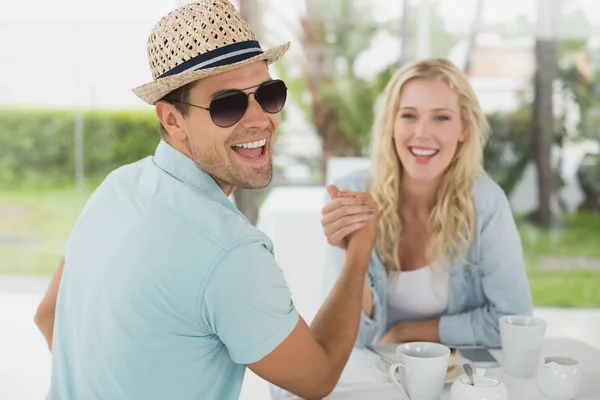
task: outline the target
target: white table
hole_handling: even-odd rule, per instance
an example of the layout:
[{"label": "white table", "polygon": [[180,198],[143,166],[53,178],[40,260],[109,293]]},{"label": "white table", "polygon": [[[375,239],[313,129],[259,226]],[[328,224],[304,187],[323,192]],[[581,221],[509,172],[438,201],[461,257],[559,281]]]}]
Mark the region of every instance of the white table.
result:
[{"label": "white table", "polygon": [[[357,400],[361,399],[398,400],[402,398],[400,393],[393,383],[383,376],[374,366],[379,357],[367,350],[355,349],[334,391],[327,399],[336,400]],[[542,356],[565,356],[580,360],[584,373],[584,382],[581,394],[576,400],[600,400],[600,350],[595,348],[580,341],[569,339],[546,339],[543,345]],[[535,377],[524,379],[514,378],[506,375],[501,367],[488,370],[485,374],[499,377],[504,381],[508,389],[510,400],[545,400],[538,389]],[[286,400],[297,399],[297,397],[286,392],[278,391],[275,400]],[[450,400],[450,384],[446,384],[442,400]],[[501,350],[491,351],[501,364],[502,360]],[[460,359],[456,361],[462,363]]]}]

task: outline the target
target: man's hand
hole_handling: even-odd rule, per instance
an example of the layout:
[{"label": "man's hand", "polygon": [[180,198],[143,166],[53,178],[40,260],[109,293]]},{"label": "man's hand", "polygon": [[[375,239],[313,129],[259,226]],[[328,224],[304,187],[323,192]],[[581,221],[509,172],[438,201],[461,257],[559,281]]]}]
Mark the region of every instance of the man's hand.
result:
[{"label": "man's hand", "polygon": [[372,219],[374,211],[365,199],[361,196],[345,195],[348,191],[339,191],[335,185],[329,185],[327,188],[331,201],[323,207],[321,223],[324,233],[330,245],[345,249],[347,248],[348,240],[349,236],[357,230],[363,227],[368,220]]},{"label": "man's hand", "polygon": [[370,258],[374,246],[378,231],[379,213],[378,205],[377,204],[369,193],[361,192],[342,192],[339,196],[352,196],[360,199],[365,202],[371,211],[372,217],[363,223],[365,224],[357,230],[351,233],[348,238],[348,246],[347,251],[349,257],[360,257],[368,262]]}]

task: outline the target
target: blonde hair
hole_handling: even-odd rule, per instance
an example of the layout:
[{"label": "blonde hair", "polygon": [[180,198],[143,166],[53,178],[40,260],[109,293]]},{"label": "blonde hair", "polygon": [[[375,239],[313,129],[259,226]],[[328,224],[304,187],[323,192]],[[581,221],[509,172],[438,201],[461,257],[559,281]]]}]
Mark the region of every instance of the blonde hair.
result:
[{"label": "blonde hair", "polygon": [[473,237],[475,226],[475,213],[471,193],[471,186],[477,175],[483,171],[483,148],[489,133],[489,127],[478,100],[465,75],[450,61],[443,59],[431,59],[407,63],[393,75],[384,91],[373,127],[371,149],[372,176],[370,190],[380,209],[379,231],[376,241],[376,249],[387,271],[402,270],[398,257],[398,249],[402,228],[398,210],[401,185],[402,169],[393,140],[394,126],[398,111],[402,89],[407,82],[417,79],[444,81],[458,95],[462,124],[467,133],[466,139],[458,144],[455,156],[444,173],[437,191],[434,205],[428,219],[429,238],[426,248],[427,263],[437,262],[445,273],[449,270],[451,263],[456,257],[464,258]]}]

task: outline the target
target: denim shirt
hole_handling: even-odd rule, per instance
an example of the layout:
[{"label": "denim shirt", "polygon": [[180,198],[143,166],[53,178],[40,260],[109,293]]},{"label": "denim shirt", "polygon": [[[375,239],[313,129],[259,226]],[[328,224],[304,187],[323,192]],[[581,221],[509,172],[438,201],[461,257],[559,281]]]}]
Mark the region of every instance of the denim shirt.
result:
[{"label": "denim shirt", "polygon": [[[466,255],[466,263],[460,258],[453,260],[449,273],[449,285],[448,306],[439,318],[439,336],[442,343],[451,346],[473,346],[500,347],[499,318],[504,315],[533,315],[533,305],[524,263],[520,238],[507,197],[501,188],[487,176],[478,176],[473,183],[471,193],[476,213],[475,235]],[[373,298],[373,310],[371,319],[362,311],[359,333],[354,347],[361,347],[378,342],[385,333],[387,322],[387,294],[388,282],[386,270],[374,248],[368,268],[368,275]],[[369,171],[362,171],[341,178],[333,182],[340,190],[345,188],[354,191],[366,191],[370,180]],[[344,251],[328,244],[328,268],[338,274],[343,264]]]}]

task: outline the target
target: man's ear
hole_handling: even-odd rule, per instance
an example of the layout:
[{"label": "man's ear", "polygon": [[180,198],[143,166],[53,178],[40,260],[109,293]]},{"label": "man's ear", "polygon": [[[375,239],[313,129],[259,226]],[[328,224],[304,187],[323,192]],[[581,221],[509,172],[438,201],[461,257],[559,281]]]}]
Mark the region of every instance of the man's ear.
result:
[{"label": "man's ear", "polygon": [[187,140],[187,135],[180,124],[182,117],[178,110],[171,104],[165,101],[158,101],[155,107],[156,114],[159,120],[172,139],[182,141]]}]

